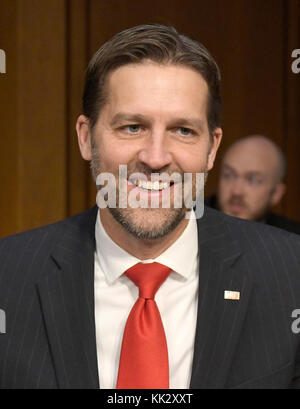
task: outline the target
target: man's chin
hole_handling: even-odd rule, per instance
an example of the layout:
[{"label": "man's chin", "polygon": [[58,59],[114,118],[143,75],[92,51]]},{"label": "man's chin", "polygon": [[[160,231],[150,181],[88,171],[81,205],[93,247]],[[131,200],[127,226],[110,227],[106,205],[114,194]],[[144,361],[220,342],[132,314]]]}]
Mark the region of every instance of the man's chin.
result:
[{"label": "man's chin", "polygon": [[224,209],[224,214],[225,213],[230,216],[239,218],[249,220],[250,218],[250,216],[243,210],[238,210],[229,208],[225,210]]},{"label": "man's chin", "polygon": [[147,240],[153,240],[162,238],[176,229],[176,228],[185,217],[186,209],[159,209],[143,208],[131,209],[109,208],[110,212],[116,221],[120,223],[123,227],[127,231],[137,238]]}]

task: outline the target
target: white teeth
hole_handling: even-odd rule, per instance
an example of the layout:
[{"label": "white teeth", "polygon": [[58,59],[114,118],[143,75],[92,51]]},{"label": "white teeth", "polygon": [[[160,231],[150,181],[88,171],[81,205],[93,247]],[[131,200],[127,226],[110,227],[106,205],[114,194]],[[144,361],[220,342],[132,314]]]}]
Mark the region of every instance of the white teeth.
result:
[{"label": "white teeth", "polygon": [[153,184],[153,189],[155,190],[159,190],[159,182],[157,181],[156,180]]},{"label": "white teeth", "polygon": [[137,186],[147,190],[151,190],[156,191],[166,189],[170,187],[170,183],[166,182],[161,182],[157,181],[153,182],[149,181],[144,181],[139,179],[135,181],[136,186]]}]

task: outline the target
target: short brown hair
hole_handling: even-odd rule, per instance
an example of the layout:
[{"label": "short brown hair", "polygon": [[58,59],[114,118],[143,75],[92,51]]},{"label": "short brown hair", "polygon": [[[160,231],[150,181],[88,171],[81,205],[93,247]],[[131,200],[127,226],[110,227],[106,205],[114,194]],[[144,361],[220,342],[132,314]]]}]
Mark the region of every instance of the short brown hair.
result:
[{"label": "short brown hair", "polygon": [[214,59],[202,44],[184,35],[178,33],[174,27],[160,24],[148,24],[134,27],[123,31],[115,35],[112,39],[107,42],[95,53],[90,62],[87,70],[83,98],[83,112],[89,118],[91,130],[95,126],[101,109],[106,101],[105,82],[108,74],[120,67],[132,63],[138,63],[148,60],[162,64],[173,64],[186,66],[192,68],[202,75],[207,83],[209,91],[207,110],[207,118],[211,136],[215,128],[220,126],[221,118],[220,71]]}]

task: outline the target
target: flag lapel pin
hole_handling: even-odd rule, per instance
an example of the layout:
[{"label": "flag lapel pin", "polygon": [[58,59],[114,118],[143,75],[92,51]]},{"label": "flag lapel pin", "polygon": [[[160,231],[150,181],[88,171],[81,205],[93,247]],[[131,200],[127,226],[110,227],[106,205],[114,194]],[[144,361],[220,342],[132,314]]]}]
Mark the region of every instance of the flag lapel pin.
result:
[{"label": "flag lapel pin", "polygon": [[232,291],[226,290],[224,292],[224,299],[227,300],[240,300],[240,292],[236,291]]}]

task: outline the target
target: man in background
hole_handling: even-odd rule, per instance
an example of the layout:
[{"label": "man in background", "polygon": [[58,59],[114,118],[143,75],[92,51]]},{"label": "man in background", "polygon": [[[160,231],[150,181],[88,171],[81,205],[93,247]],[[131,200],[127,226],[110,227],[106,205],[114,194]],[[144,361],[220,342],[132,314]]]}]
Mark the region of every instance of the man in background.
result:
[{"label": "man in background", "polygon": [[286,161],[283,153],[279,147],[272,141],[264,136],[256,135],[252,135],[241,139],[236,142],[228,149],[223,158],[217,194],[206,199],[206,204],[214,208],[220,209],[226,214],[248,220],[260,221],[295,233],[300,234],[300,226],[296,223],[271,212],[271,208],[279,204],[286,190],[286,186],[284,182],[286,171]]}]

